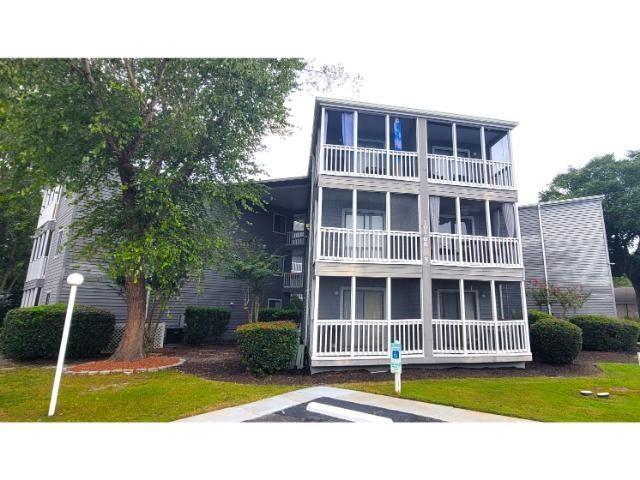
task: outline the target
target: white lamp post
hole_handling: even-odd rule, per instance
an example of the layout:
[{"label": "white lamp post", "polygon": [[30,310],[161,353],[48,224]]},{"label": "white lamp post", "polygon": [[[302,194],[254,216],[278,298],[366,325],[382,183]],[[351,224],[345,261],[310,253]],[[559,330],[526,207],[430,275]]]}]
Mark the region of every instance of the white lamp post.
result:
[{"label": "white lamp post", "polygon": [[67,283],[71,286],[70,291],[67,310],[63,330],[60,349],[56,369],[55,377],[53,387],[48,416],[54,416],[57,399],[61,378],[68,339],[70,330],[73,308],[77,289],[84,281],[84,277],[79,273],[72,273],[67,278]]}]

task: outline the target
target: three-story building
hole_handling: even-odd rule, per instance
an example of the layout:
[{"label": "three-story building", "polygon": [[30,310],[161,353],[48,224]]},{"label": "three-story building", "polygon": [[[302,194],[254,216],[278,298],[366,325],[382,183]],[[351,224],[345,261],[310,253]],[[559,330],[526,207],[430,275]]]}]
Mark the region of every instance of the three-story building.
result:
[{"label": "three-story building", "polygon": [[519,365],[531,359],[526,312],[524,277],[510,134],[515,122],[320,98],[316,103],[310,166],[310,225],[306,290],[307,302],[305,338],[313,370],[339,366],[370,366],[388,363],[390,341],[400,340],[406,364],[496,363]]}]

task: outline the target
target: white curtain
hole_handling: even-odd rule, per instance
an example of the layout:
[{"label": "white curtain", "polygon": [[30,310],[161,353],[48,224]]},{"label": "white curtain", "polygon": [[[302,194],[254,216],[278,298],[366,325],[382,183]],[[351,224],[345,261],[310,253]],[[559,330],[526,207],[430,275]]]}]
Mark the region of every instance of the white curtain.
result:
[{"label": "white curtain", "polygon": [[429,196],[429,211],[431,227],[431,232],[437,232],[439,223],[440,211],[440,197],[434,196]]},{"label": "white curtain", "polygon": [[342,126],[342,133],[343,145],[348,146],[353,146],[354,142],[354,136],[353,113],[348,112],[344,112],[341,114]]},{"label": "white curtain", "polygon": [[514,206],[513,204],[503,203],[501,206],[507,237],[515,237],[515,219]]}]

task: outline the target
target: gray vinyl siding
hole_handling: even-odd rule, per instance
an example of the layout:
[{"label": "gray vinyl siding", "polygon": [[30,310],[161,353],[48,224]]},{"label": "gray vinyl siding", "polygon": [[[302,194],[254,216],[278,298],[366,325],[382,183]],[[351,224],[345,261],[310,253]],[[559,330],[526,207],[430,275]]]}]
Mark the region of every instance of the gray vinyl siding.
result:
[{"label": "gray vinyl siding", "polygon": [[[572,201],[541,204],[540,211],[542,221],[544,245],[549,282],[562,286],[573,286],[582,285],[591,295],[579,313],[601,314],[615,316],[616,311],[601,203],[600,198],[587,198]],[[523,237],[523,245],[526,277],[528,281],[534,278],[544,279],[544,273],[537,206],[520,207],[521,232]],[[552,304],[552,312],[556,315],[561,314],[561,307]],[[536,307],[530,297],[527,302],[530,308]]]}]

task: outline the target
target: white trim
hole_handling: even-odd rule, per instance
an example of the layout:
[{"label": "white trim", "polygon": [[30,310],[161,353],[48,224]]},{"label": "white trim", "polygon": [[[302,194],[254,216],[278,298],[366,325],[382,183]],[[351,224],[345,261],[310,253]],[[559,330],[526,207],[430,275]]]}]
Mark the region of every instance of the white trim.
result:
[{"label": "white trim", "polygon": [[[545,285],[545,289],[547,290],[547,300],[549,297],[548,271],[547,267],[545,245],[544,241],[543,220],[542,222],[541,207],[539,203],[537,209],[538,214],[539,226],[540,239],[542,256]],[[549,303],[548,301],[547,306],[548,312],[551,316],[552,312],[550,301]],[[522,258],[522,264],[524,264],[524,260]]]}]

